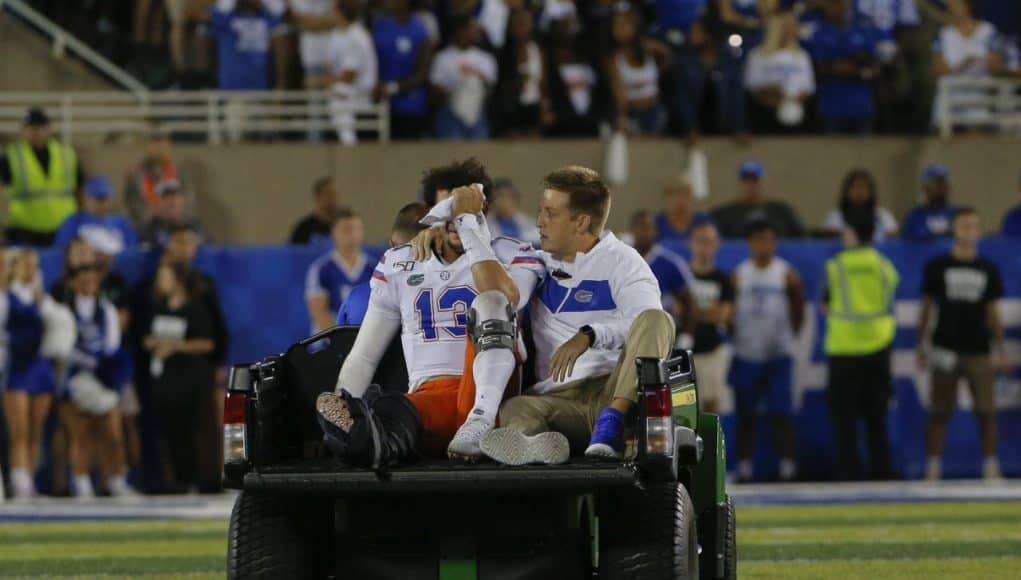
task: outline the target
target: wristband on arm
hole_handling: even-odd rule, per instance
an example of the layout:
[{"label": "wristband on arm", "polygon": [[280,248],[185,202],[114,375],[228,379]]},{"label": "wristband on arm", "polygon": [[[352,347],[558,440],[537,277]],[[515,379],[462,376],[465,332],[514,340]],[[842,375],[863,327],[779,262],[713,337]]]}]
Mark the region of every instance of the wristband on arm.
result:
[{"label": "wristband on arm", "polygon": [[453,219],[456,229],[469,260],[472,265],[487,261],[499,261],[492,248],[489,231],[482,218],[474,214],[462,214]]}]

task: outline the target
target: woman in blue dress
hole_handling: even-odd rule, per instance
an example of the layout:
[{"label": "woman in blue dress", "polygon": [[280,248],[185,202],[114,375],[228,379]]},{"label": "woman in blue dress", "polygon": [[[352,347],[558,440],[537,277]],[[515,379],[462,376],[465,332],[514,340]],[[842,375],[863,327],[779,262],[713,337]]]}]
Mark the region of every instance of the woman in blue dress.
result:
[{"label": "woman in blue dress", "polygon": [[56,389],[56,383],[52,362],[42,356],[41,350],[44,331],[42,308],[44,300],[51,300],[43,293],[38,254],[33,250],[14,250],[10,255],[10,276],[6,291],[0,294],[0,312],[8,338],[9,369],[7,388],[4,394],[4,407],[9,433],[9,438],[12,490],[16,498],[30,498],[36,494],[34,476],[44,424],[50,410]]}]

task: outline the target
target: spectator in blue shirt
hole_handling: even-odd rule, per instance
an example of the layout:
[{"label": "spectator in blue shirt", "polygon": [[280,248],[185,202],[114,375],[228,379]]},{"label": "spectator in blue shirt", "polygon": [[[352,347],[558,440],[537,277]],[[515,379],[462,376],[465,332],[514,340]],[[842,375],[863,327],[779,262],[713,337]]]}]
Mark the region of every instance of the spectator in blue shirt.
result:
[{"label": "spectator in blue shirt", "polygon": [[[425,227],[418,222],[429,212],[428,206],[421,202],[414,202],[404,206],[398,213],[393,226],[390,242],[391,248],[409,243]],[[364,282],[352,288],[338,311],[336,322],[339,325],[351,325],[360,326],[365,316],[371,292],[369,282]]]},{"label": "spectator in blue shirt", "polygon": [[932,164],[927,167],[922,176],[924,203],[911,210],[905,219],[901,234],[903,239],[912,241],[925,242],[947,237],[952,234],[951,227],[957,208],[949,203],[950,190],[949,171],[945,166],[938,164]]},{"label": "spectator in blue shirt", "polygon": [[[1021,239],[1021,204],[1015,205],[1015,207],[1008,211],[1003,220],[1001,232],[1004,237],[1017,238]],[[1019,197],[1021,197],[1021,178],[1019,178]]]},{"label": "spectator in blue shirt", "polygon": [[745,62],[750,51],[761,43],[764,29],[764,20],[775,11],[776,3],[756,0],[717,0],[721,24],[717,65],[719,70],[718,81],[718,124],[721,131],[740,134],[746,132],[744,77]]},{"label": "spectator in blue shirt", "polygon": [[332,326],[342,303],[347,297],[354,286],[368,282],[371,277],[375,261],[363,250],[364,226],[360,216],[349,208],[339,210],[331,231],[334,247],[329,253],[314,261],[309,268],[306,280],[306,299],[314,333]]},{"label": "spectator in blue shirt", "polygon": [[94,176],[85,183],[81,209],[65,219],[56,233],[54,245],[63,249],[76,237],[87,237],[87,234],[98,235],[120,249],[134,248],[139,242],[138,235],[127,218],[113,211],[113,202],[114,188],[110,180],[103,176]]},{"label": "spectator in blue shirt", "polygon": [[708,76],[699,54],[706,48],[709,37],[701,21],[707,7],[707,0],[656,0],[654,29],[671,50],[673,71],[671,78],[673,89],[668,95],[667,108],[684,135],[693,136],[698,127],[698,109]]},{"label": "spectator in blue shirt", "polygon": [[633,246],[645,259],[657,280],[661,291],[664,309],[679,320],[684,310],[683,305],[686,291],[693,279],[689,266],[683,257],[657,242],[658,236],[656,222],[652,213],[646,210],[641,210],[632,216],[630,227],[633,240]]},{"label": "spectator in blue shirt", "polygon": [[855,21],[875,29],[878,37],[878,49],[880,61],[889,62],[898,54],[897,37],[897,31],[902,28],[919,26],[920,18],[916,4],[914,0],[854,0],[853,11]]},{"label": "spectator in blue shirt", "polygon": [[428,78],[434,47],[428,31],[420,19],[413,16],[409,0],[389,0],[386,4],[386,12],[373,23],[372,32],[378,58],[379,82],[376,93],[377,100],[390,99],[391,135],[397,139],[418,139],[424,134],[428,126]]},{"label": "spectator in blue shirt", "polygon": [[694,199],[692,187],[689,181],[682,179],[670,183],[663,189],[664,210],[655,216],[655,223],[657,231],[657,241],[673,240],[684,242],[688,240],[695,226],[710,220],[709,215],[694,208]]},{"label": "spectator in blue shirt", "polygon": [[826,0],[824,7],[824,19],[819,22],[807,44],[817,70],[818,90],[818,110],[824,131],[830,134],[867,134],[871,132],[873,115],[875,110],[872,83],[878,71],[878,62],[876,58],[876,34],[873,28],[850,20],[848,0]]},{"label": "spectator in blue shirt", "polygon": [[[876,37],[876,53],[879,64],[878,76],[875,82],[876,124],[879,131],[903,131],[910,125],[919,122],[916,116],[903,114],[903,110],[917,110],[917,96],[923,88],[917,84],[920,80],[908,70],[909,63],[898,46],[901,41],[912,42],[902,33],[906,29],[917,27],[921,22],[915,0],[852,0],[854,21],[874,29]],[[903,88],[905,82],[911,83],[908,91]]]},{"label": "spectator in blue shirt", "polygon": [[[238,0],[232,8],[218,5],[208,9],[208,13],[201,16],[209,21],[209,34],[217,44],[218,85],[221,90],[265,90],[273,87],[273,52],[287,50],[282,44],[284,31],[281,17],[268,11],[261,0]],[[276,86],[283,88],[286,78],[276,78]],[[210,5],[210,0],[202,0],[197,5]]]}]

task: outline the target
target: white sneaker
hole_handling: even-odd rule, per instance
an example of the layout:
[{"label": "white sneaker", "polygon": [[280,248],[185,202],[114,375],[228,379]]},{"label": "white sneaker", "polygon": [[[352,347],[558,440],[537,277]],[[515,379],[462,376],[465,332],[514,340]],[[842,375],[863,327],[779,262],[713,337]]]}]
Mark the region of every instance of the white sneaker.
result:
[{"label": "white sneaker", "polygon": [[142,495],[129,485],[127,483],[123,477],[115,477],[109,479],[107,487],[112,497],[121,498],[136,498]]},{"label": "white sneaker", "polygon": [[570,446],[566,436],[558,432],[546,432],[531,436],[527,436],[519,432],[505,428],[491,430],[480,442],[480,447],[483,453],[494,460],[507,465],[545,464],[549,465],[558,464],[566,462],[570,454]]},{"label": "white sneaker", "polygon": [[941,480],[941,459],[937,458],[928,458],[925,474],[925,480],[931,482],[936,482]]},{"label": "white sneaker", "polygon": [[36,497],[36,492],[31,474],[27,470],[17,469],[13,469],[10,476],[13,496],[14,500],[28,500]]},{"label": "white sneaker", "polygon": [[983,463],[983,479],[987,481],[1000,481],[1004,480],[1000,467],[998,459],[994,457],[986,458]]},{"label": "white sneaker", "polygon": [[91,480],[89,476],[75,476],[74,481],[74,496],[76,500],[85,501],[91,500],[95,498],[95,492]]},{"label": "white sneaker", "polygon": [[461,459],[466,461],[473,462],[483,457],[483,453],[479,445],[481,441],[494,427],[494,421],[479,415],[471,415],[459,429],[448,446],[447,453],[450,459]]}]

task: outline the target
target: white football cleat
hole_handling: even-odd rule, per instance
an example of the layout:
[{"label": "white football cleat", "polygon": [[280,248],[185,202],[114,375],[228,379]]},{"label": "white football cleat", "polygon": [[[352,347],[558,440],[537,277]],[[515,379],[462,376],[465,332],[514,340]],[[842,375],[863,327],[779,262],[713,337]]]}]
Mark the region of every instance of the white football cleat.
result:
[{"label": "white football cleat", "polygon": [[480,447],[480,442],[494,427],[493,421],[478,415],[471,415],[458,430],[448,446],[447,453],[450,459],[460,459],[473,462],[483,457],[483,453]]},{"label": "white football cleat", "polygon": [[570,446],[566,436],[558,432],[546,432],[530,436],[505,428],[491,430],[480,442],[480,446],[483,453],[494,460],[503,464],[516,466],[534,464],[554,465],[566,462],[570,455]]}]

